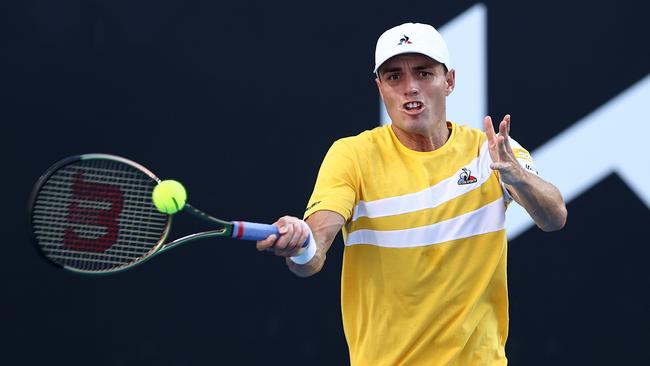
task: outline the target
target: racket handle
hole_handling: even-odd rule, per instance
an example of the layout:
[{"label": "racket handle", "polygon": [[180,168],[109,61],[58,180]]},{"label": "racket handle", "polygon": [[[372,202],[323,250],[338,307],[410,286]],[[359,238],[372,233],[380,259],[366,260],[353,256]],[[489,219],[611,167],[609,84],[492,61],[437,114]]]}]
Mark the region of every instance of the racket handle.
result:
[{"label": "racket handle", "polygon": [[[277,227],[273,225],[241,221],[233,221],[233,228],[232,237],[236,239],[247,240],[263,240],[273,234],[279,237],[279,232]],[[311,233],[306,241],[302,245],[303,248],[309,245],[311,238]]]},{"label": "racket handle", "polygon": [[[248,240],[262,240],[273,234],[280,236],[279,234],[278,228],[273,225],[264,224],[241,221],[235,221],[233,224],[233,230],[232,237],[237,239]],[[295,263],[300,264],[304,264],[310,261],[314,256],[316,252],[316,245],[311,230],[306,240],[301,247],[304,248],[301,254],[289,258]]]},{"label": "racket handle", "polygon": [[232,237],[236,239],[247,240],[254,240],[254,241],[267,239],[266,238],[273,234],[278,235],[279,233],[278,228],[273,225],[264,224],[242,221],[233,221],[233,228]]}]

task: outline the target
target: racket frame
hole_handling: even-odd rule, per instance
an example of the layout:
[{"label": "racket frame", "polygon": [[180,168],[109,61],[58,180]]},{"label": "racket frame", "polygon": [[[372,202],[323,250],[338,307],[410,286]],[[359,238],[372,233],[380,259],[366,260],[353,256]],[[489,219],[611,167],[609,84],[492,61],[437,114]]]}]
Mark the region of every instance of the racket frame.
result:
[{"label": "racket frame", "polygon": [[[182,211],[209,223],[213,225],[218,225],[219,229],[204,231],[187,235],[166,243],[171,230],[172,215],[168,214],[162,235],[152,248],[146,253],[129,262],[110,269],[94,270],[85,270],[58,263],[48,257],[41,246],[34,230],[33,209],[41,189],[51,176],[64,167],[76,162],[93,159],[115,161],[128,165],[144,173],[157,183],[161,181],[156,175],[142,165],[128,159],[115,155],[100,153],[90,153],[67,157],[50,166],[41,176],[35,185],[29,198],[28,215],[31,231],[31,238],[40,255],[57,268],[62,268],[78,274],[89,275],[104,275],[118,273],[132,268],[145,262],[159,254],[176,247],[201,239],[213,237],[235,237],[234,233],[235,223],[218,219],[209,215],[187,203],[185,205]],[[253,223],[238,222],[238,225],[249,224],[260,225]]]},{"label": "racket frame", "polygon": [[130,262],[117,267],[106,270],[84,270],[58,263],[48,257],[42,248],[34,231],[33,210],[39,193],[41,189],[51,176],[64,167],[78,161],[91,160],[91,159],[117,161],[131,166],[141,171],[158,183],[161,181],[158,177],[145,167],[131,160],[115,155],[100,153],[85,154],[70,156],[55,163],[46,170],[37,181],[30,195],[28,209],[28,216],[30,227],[32,241],[37,248],[38,253],[50,263],[56,267],[84,275],[97,275],[114,274],[129,269],[146,261],[155,255],[163,246],[171,230],[172,215],[168,215],[164,230],[160,238],[150,251]]}]

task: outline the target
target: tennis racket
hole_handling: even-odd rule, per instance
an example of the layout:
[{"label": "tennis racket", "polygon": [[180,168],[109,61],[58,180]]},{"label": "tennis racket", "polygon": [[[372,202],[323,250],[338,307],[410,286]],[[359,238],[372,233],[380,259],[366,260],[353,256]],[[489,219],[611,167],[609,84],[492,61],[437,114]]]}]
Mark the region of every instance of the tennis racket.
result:
[{"label": "tennis racket", "polygon": [[[134,267],[157,255],[170,249],[199,239],[215,237],[227,237],[246,240],[262,240],[273,234],[278,234],[278,229],[272,225],[240,221],[231,222],[212,217],[188,204],[184,206],[183,211],[210,223],[215,229],[185,236],[166,243],[172,221],[172,216],[158,211],[152,201],[152,190],[161,180],[142,165],[121,157],[105,154],[84,154],[63,159],[52,166],[41,176],[34,188],[30,200],[29,216],[34,240],[39,250],[47,260],[62,268],[81,274],[107,274],[119,272]],[[308,247],[312,235],[302,246]]]}]

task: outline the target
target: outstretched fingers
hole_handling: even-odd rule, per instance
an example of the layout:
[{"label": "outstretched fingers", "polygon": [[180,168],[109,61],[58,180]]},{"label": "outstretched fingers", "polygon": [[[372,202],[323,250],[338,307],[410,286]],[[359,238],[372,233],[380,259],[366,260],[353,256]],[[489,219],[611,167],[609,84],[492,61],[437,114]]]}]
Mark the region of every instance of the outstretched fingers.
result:
[{"label": "outstretched fingers", "polygon": [[495,132],[491,117],[487,115],[484,119],[484,130],[486,134],[487,138],[488,147],[488,151],[492,161],[499,161],[499,154],[497,148],[498,141],[497,140],[497,136]]},{"label": "outstretched fingers", "polygon": [[512,150],[510,144],[509,134],[510,130],[510,115],[508,114],[504,116],[504,118],[499,125],[499,135],[497,140],[498,142],[498,151],[500,159],[498,160],[507,160],[512,154]]},{"label": "outstretched fingers", "polygon": [[496,136],[492,122],[492,120],[490,116],[486,116],[485,118],[484,116],[484,129],[488,139],[488,143],[492,144],[496,142]]}]

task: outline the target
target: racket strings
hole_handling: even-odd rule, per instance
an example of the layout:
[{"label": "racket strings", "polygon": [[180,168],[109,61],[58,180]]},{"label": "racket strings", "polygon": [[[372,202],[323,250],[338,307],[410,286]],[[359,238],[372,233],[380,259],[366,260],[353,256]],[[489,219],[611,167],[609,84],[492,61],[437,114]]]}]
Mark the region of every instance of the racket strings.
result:
[{"label": "racket strings", "polygon": [[142,259],[155,250],[167,233],[169,222],[168,216],[157,211],[151,201],[151,193],[157,182],[141,170],[123,162],[104,159],[89,159],[67,165],[53,173],[41,187],[36,197],[32,213],[34,233],[43,252],[52,261],[66,267],[89,272],[97,272],[108,271],[125,266]]}]

